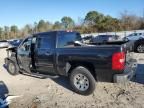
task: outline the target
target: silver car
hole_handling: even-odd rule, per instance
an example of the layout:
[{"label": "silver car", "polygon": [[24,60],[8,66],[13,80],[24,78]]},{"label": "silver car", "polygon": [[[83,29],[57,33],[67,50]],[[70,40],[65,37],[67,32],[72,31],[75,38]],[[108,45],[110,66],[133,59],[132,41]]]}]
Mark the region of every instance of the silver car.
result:
[{"label": "silver car", "polygon": [[128,41],[135,40],[144,39],[144,33],[133,33],[123,38],[124,41]]},{"label": "silver car", "polygon": [[0,43],[0,48],[7,48],[8,47],[8,43],[7,40],[1,40]]},{"label": "silver car", "polygon": [[92,38],[90,42],[95,43],[103,43],[107,42],[118,41],[120,37],[117,35],[99,35],[97,36],[93,38]]}]

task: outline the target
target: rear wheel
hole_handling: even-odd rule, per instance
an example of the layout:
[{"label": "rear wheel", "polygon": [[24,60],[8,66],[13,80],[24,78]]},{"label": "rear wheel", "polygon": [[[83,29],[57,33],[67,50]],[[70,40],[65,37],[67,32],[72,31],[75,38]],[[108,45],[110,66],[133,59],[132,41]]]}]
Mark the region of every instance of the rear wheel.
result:
[{"label": "rear wheel", "polygon": [[76,67],[71,73],[70,78],[70,83],[72,87],[75,92],[83,95],[88,95],[92,93],[95,89],[95,84],[96,86],[95,82],[96,83],[95,79],[88,69],[84,67],[80,66]]},{"label": "rear wheel", "polygon": [[144,53],[144,44],[139,44],[141,45],[138,45],[136,50],[137,50],[138,53]]},{"label": "rear wheel", "polygon": [[17,65],[17,64],[10,60],[8,60],[7,68],[8,72],[12,75],[16,75],[19,74],[19,69]]}]

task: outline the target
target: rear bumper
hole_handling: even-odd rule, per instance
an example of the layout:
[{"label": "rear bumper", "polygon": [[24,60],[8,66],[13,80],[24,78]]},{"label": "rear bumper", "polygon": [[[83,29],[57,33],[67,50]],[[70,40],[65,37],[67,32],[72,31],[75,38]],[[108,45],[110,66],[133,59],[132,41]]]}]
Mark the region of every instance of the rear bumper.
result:
[{"label": "rear bumper", "polygon": [[132,63],[131,65],[126,67],[123,74],[115,74],[113,77],[113,81],[116,83],[124,83],[132,79],[135,74],[137,66],[137,64],[136,63]]}]

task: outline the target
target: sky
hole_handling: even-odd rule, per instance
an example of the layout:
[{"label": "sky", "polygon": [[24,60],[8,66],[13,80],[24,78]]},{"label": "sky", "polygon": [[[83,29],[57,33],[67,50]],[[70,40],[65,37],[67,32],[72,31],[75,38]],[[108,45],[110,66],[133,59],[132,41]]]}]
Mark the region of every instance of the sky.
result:
[{"label": "sky", "polygon": [[120,17],[120,13],[124,12],[126,10],[131,13],[133,13],[139,16],[142,16],[144,13],[144,0],[0,0],[0,26],[8,25],[6,26],[17,25],[18,27],[22,27],[27,24],[32,24],[35,22],[37,22],[42,19],[47,20],[54,23],[56,21],[60,21],[63,16],[69,16],[73,18],[77,23],[78,19],[83,19],[87,13],[87,12],[92,11],[97,11],[104,14],[105,15],[110,15],[113,17],[119,18]]}]

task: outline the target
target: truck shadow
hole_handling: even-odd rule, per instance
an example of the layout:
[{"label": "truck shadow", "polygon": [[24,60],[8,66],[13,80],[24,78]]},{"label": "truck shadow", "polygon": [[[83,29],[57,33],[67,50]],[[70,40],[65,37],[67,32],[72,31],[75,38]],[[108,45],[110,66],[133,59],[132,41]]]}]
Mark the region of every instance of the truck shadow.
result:
[{"label": "truck shadow", "polygon": [[144,84],[144,64],[138,64],[137,66],[136,73],[132,81],[137,83]]},{"label": "truck shadow", "polygon": [[[52,78],[49,78],[59,85],[69,90],[72,91],[72,89],[69,83],[69,79],[67,77],[61,76],[57,78],[54,78],[52,79]],[[26,76],[29,76],[30,77],[38,78],[38,77],[34,77],[34,76],[26,75]],[[7,70],[7,66],[5,64],[3,66]],[[25,75],[23,74],[23,75]],[[8,71],[7,71],[8,72]]]},{"label": "truck shadow", "polygon": [[69,80],[67,77],[61,76],[59,78],[53,79],[52,80],[56,83],[69,90],[72,91],[72,89],[70,85]]},{"label": "truck shadow", "polygon": [[3,68],[7,70],[7,68],[6,64],[3,64]]},{"label": "truck shadow", "polygon": [[3,105],[2,107],[2,102],[1,104],[2,100],[5,100],[8,95],[9,91],[7,87],[3,81],[0,81],[0,108],[9,108],[9,106],[4,107]]}]

